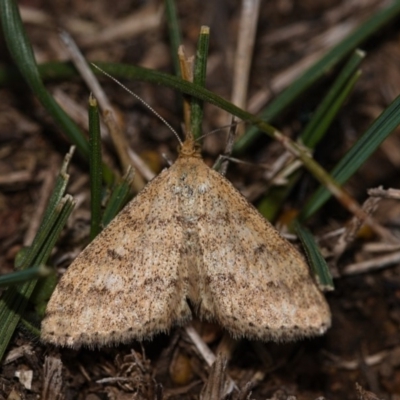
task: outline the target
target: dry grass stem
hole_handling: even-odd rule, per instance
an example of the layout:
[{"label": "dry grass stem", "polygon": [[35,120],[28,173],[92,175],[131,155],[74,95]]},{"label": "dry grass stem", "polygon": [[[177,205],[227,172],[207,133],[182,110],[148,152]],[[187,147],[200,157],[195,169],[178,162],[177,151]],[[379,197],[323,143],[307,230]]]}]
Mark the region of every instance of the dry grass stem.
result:
[{"label": "dry grass stem", "polygon": [[264,88],[260,91],[255,93],[250,99],[248,103],[248,111],[252,113],[257,113],[265,106],[272,96],[280,92],[291,84],[296,79],[318,60],[331,48],[340,42],[349,32],[355,28],[357,22],[351,23],[346,22],[331,28],[317,39],[319,41],[315,45],[315,51],[312,53],[307,55],[292,66],[272,78],[268,88]]},{"label": "dry grass stem", "polygon": [[370,196],[379,197],[390,199],[400,200],[400,190],[398,189],[390,188],[386,190],[381,187],[376,188],[370,189],[369,188],[368,193]]},{"label": "dry grass stem", "polygon": [[60,357],[50,356],[45,356],[44,371],[44,377],[42,393],[41,400],[64,400],[63,381],[63,375],[62,373],[63,365]]},{"label": "dry grass stem", "polygon": [[81,47],[102,46],[107,43],[120,39],[131,39],[141,34],[160,28],[164,11],[163,5],[154,7],[154,3],[148,6],[144,6],[140,11],[136,11],[130,15],[117,21],[114,21],[112,25],[108,27],[103,27],[97,32],[90,36],[81,37],[80,40]]},{"label": "dry grass stem", "polygon": [[49,161],[49,166],[48,170],[44,172],[43,182],[39,194],[39,198],[37,204],[36,202],[35,211],[30,220],[29,226],[24,236],[23,245],[26,246],[30,246],[33,240],[36,235],[38,229],[47,206],[50,196],[56,180],[57,175],[55,171],[57,171],[58,161],[58,156],[52,155]]},{"label": "dry grass stem", "polygon": [[7,185],[13,185],[30,182],[32,179],[32,171],[22,170],[21,171],[17,171],[9,173],[2,175],[0,175],[0,185],[6,186]]},{"label": "dry grass stem", "polygon": [[[194,57],[185,55],[185,50],[182,44],[178,49],[178,55],[180,67],[181,76],[185,81],[193,82],[193,67]],[[185,132],[191,132],[191,107],[190,98],[184,95],[183,102],[183,115],[185,130]]]},{"label": "dry grass stem", "polygon": [[[248,86],[251,63],[256,35],[257,24],[259,16],[260,0],[243,0],[242,3],[240,21],[238,31],[238,40],[234,63],[233,84],[231,102],[241,108],[246,109]],[[239,130],[244,131],[242,126]]]},{"label": "dry grass stem", "polygon": [[137,167],[139,174],[135,174],[133,181],[133,186],[136,191],[140,190],[145,184],[141,176],[151,176],[152,172],[146,166],[144,162],[141,162],[136,165],[133,161],[137,161],[138,157],[131,158],[128,150],[130,147],[121,127],[115,111],[100,84],[70,35],[63,31],[61,37],[67,49],[72,60],[96,99],[103,113],[104,121],[108,128],[108,130],[123,169],[125,171],[132,166]]},{"label": "dry grass stem", "polygon": [[360,360],[344,360],[340,357],[330,353],[324,352],[324,354],[336,367],[347,370],[355,370],[360,368],[360,363],[370,367],[380,364],[388,355],[388,351],[384,351],[370,355],[365,356]]},{"label": "dry grass stem", "polygon": [[366,261],[350,264],[345,267],[341,273],[341,275],[352,275],[366,273],[371,271],[375,271],[389,266],[394,265],[400,262],[400,252],[394,252],[394,253],[378,257],[373,258]]}]

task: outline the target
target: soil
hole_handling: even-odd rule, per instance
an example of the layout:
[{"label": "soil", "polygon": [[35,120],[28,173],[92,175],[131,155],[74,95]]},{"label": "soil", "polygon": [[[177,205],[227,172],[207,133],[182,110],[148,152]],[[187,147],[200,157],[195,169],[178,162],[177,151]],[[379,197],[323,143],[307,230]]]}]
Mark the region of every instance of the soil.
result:
[{"label": "soil", "polygon": [[[194,321],[194,326],[213,353],[222,348],[229,357],[226,363],[220,358],[210,369],[183,328],[177,328],[150,341],[94,350],[59,349],[45,345],[23,324],[18,327],[0,367],[0,399],[204,399],[221,398],[232,380],[236,387],[224,398],[241,399],[307,400],[326,399],[400,399],[400,267],[399,248],[378,237],[370,228],[364,227],[339,251],[336,244],[341,232],[351,232],[351,215],[335,200],[330,200],[307,224],[318,241],[334,276],[335,291],[325,293],[332,312],[332,326],[322,337],[305,339],[292,343],[258,343],[245,340],[231,341],[219,326]],[[70,143],[25,85],[11,81],[0,93],[0,274],[12,272],[16,254],[25,245],[29,245],[48,192],[45,185],[57,175]],[[160,9],[160,3],[127,0],[86,2],[59,0],[25,0],[19,2],[28,36],[38,62],[63,61],[68,58],[58,39],[59,27],[70,31],[88,60],[131,63],[173,74],[166,21],[163,15],[157,23],[151,22]],[[249,109],[256,114],[292,81],[291,72],[301,70],[303,61],[322,55],[345,28],[344,22],[358,25],[376,13],[383,2],[369,0],[358,2],[322,0],[292,1],[261,2],[247,96]],[[314,158],[329,171],[373,121],[400,94],[400,33],[397,19],[361,46],[367,52],[359,81],[314,154]],[[186,55],[194,54],[200,25],[209,25],[212,33],[206,87],[229,100],[232,89],[234,57],[239,31],[240,3],[228,0],[205,2],[182,0],[176,2]],[[163,156],[173,160],[176,155],[177,140],[167,127],[147,109],[110,80],[101,78],[102,86],[120,115],[130,147],[143,158],[155,173],[167,165]],[[88,167],[82,157],[75,155],[69,170],[71,175],[68,190],[78,203],[51,257],[51,263],[61,275],[86,243],[89,229],[89,188]],[[400,132],[397,128],[344,187],[361,205],[368,197],[367,189],[381,187],[399,188],[400,150]],[[281,145],[261,136],[240,158],[247,163],[230,164],[227,177],[256,206],[267,188],[266,171],[285,152]],[[337,69],[330,72],[274,122],[274,126],[292,138],[297,136],[337,75]],[[159,86],[127,81],[129,88],[139,95],[179,131],[182,118],[178,94]],[[79,109],[75,121],[84,126],[89,91],[79,78],[45,83],[52,93],[63,91]],[[279,226],[301,207],[318,184],[309,173],[305,173],[282,207],[277,222]],[[375,221],[399,238],[400,202],[381,195],[373,213]],[[226,132],[220,131],[206,137],[202,146],[205,159],[211,166],[226,145]],[[228,115],[213,106],[205,105],[204,133],[231,123]],[[132,26],[143,24],[139,32],[129,27],[120,36],[102,35],[108,28],[122,26],[124,18],[142,13]],[[117,157],[109,142],[104,149],[107,162],[122,174]],[[0,47],[2,66],[12,65],[3,42]],[[35,317],[34,307],[30,304],[28,312]]]}]

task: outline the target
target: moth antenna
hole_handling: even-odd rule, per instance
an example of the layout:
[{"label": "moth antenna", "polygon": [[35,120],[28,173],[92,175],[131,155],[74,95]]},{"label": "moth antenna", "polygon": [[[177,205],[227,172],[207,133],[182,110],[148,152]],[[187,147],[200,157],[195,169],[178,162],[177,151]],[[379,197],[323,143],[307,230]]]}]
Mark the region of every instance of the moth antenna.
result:
[{"label": "moth antenna", "polygon": [[219,131],[223,130],[227,128],[235,127],[240,124],[245,123],[245,121],[235,121],[235,122],[219,127],[206,133],[202,135],[196,139],[196,142],[201,140],[206,137]]},{"label": "moth antenna", "polygon": [[112,80],[126,91],[138,100],[145,106],[157,117],[167,126],[176,137],[180,144],[181,146],[182,142],[178,134],[174,128],[152,107],[143,99],[114,77],[92,62],[91,65],[94,67],[106,76]]}]

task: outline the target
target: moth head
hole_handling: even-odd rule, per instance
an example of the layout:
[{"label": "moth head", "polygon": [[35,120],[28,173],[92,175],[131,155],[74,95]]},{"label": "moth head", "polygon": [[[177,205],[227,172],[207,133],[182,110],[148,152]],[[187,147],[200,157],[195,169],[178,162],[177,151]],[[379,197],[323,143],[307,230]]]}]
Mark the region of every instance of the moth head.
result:
[{"label": "moth head", "polygon": [[184,142],[180,145],[179,152],[179,156],[182,157],[193,157],[200,158],[201,156],[201,150],[200,146],[194,139],[191,135],[187,135],[187,137]]}]

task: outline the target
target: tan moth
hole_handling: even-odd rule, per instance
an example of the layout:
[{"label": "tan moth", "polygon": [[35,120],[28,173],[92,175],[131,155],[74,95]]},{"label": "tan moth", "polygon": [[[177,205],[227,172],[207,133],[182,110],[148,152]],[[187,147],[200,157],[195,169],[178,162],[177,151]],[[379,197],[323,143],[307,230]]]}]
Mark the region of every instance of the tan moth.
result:
[{"label": "tan moth", "polygon": [[45,342],[77,348],[83,345],[95,347],[148,338],[159,332],[168,331],[172,326],[186,324],[192,317],[192,309],[202,319],[216,321],[234,336],[263,340],[290,340],[324,333],[331,323],[330,312],[326,300],[313,281],[306,263],[301,255],[225,178],[205,164],[192,138],[188,137],[182,145],[177,160],[149,183],[75,260],[61,279],[49,301],[42,325],[42,338]]}]

